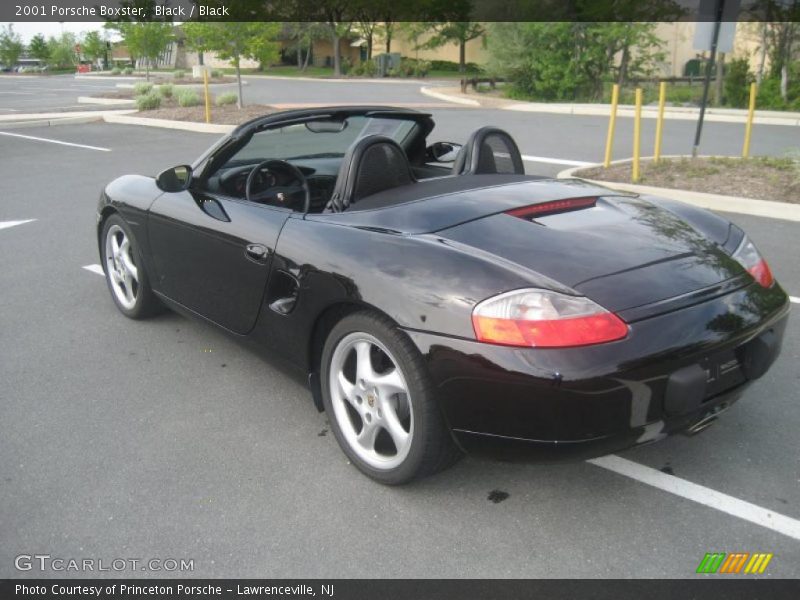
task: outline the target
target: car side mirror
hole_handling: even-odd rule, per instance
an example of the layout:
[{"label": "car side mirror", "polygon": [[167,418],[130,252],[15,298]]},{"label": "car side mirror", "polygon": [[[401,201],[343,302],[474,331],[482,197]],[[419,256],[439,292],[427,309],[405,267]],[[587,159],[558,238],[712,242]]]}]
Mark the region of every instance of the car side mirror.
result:
[{"label": "car side mirror", "polygon": [[156,178],[156,184],[161,191],[170,192],[179,192],[188,189],[192,180],[192,168],[186,164],[163,170]]},{"label": "car side mirror", "polygon": [[436,162],[445,163],[454,162],[458,154],[462,147],[462,145],[450,142],[436,142],[428,147],[426,150],[426,154],[429,162]]}]

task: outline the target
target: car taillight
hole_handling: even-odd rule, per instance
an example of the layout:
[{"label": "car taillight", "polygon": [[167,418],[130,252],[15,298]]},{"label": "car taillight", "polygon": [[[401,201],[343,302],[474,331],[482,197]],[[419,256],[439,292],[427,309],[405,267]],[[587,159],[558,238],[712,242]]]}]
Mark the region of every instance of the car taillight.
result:
[{"label": "car taillight", "polygon": [[774,278],[767,263],[761,256],[754,244],[745,236],[737,249],[733,254],[733,258],[739,262],[753,277],[760,285],[766,288],[770,287],[774,282]]},{"label": "car taillight", "polygon": [[628,327],[621,319],[585,297],[570,296],[547,290],[525,289],[501,294],[483,301],[476,306],[472,314],[473,325],[477,339],[482,342],[523,347],[549,348],[581,346],[604,343],[624,338],[628,332]]}]

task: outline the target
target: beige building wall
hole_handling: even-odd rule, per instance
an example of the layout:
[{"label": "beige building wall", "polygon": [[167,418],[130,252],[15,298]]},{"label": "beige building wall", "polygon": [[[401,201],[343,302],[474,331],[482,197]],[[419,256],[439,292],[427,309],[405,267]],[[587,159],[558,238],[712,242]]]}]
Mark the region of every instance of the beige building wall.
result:
[{"label": "beige building wall", "polygon": [[[693,22],[678,22],[676,23],[659,23],[656,28],[656,35],[662,39],[665,43],[664,49],[667,55],[662,66],[662,76],[673,77],[682,76],[687,62],[701,55],[700,51],[694,49],[694,39],[697,23]],[[751,71],[757,71],[760,61],[760,24],[739,22],[736,28],[733,53],[726,54],[726,59],[737,58],[747,58],[750,62]]]},{"label": "beige building wall", "polygon": [[[222,59],[214,52],[203,52],[203,64],[212,68],[232,68],[233,64],[231,60]],[[199,57],[197,51],[187,50],[185,53],[185,67],[190,68],[199,64]],[[254,60],[244,58],[240,60],[240,68],[259,68],[259,62]]]},{"label": "beige building wall", "polygon": [[[434,49],[415,50],[413,42],[409,40],[400,32],[395,32],[391,46],[391,52],[400,52],[403,57],[412,58],[417,58],[421,60],[440,60],[459,63],[459,45],[455,43],[447,44]],[[489,54],[481,37],[467,42],[465,50],[466,63],[485,64],[489,59]],[[373,48],[373,55],[385,52],[385,40],[379,39]],[[431,38],[431,34],[420,37],[419,44],[421,45]]]}]

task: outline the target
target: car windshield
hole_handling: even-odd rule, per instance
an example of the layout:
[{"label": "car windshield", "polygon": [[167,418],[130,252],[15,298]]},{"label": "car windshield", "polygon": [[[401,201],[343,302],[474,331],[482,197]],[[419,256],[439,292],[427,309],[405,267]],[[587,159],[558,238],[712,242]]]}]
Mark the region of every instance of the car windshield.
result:
[{"label": "car windshield", "polygon": [[237,152],[227,163],[225,167],[251,163],[272,158],[287,160],[310,158],[329,158],[342,157],[355,141],[365,136],[377,134],[389,137],[402,145],[418,125],[412,119],[372,117],[358,115],[335,121],[309,121],[266,130],[254,134],[248,143]]}]

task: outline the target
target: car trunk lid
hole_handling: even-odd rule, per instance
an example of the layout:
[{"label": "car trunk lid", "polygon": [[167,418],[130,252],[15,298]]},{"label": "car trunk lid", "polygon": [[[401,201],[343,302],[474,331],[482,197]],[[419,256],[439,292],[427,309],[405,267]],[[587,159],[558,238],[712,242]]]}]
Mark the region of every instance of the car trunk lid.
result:
[{"label": "car trunk lid", "polygon": [[672,213],[636,197],[583,196],[549,203],[537,203],[491,215],[439,231],[439,235],[464,247],[480,250],[528,268],[569,287],[616,313],[652,304],[653,311],[636,310],[628,316],[637,319],[674,309],[682,303],[664,302],[669,299],[684,298],[683,304],[704,299],[747,282],[743,268],[720,247]]}]

